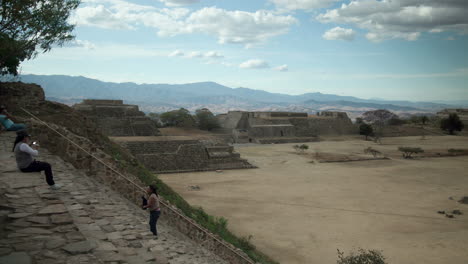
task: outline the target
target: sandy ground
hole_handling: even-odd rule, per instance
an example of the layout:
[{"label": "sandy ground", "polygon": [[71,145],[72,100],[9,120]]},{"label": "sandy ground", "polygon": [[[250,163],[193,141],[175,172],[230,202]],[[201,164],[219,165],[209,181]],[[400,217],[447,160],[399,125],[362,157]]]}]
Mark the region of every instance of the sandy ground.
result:
[{"label": "sandy ground", "polygon": [[[307,143],[310,147],[309,154],[317,151],[356,154],[362,154],[364,148],[370,146],[393,158],[389,160],[348,162],[344,163],[310,163],[311,155],[298,155],[293,151],[293,144],[236,146],[236,150],[259,169],[195,173],[167,174],[158,176],[174,188],[193,205],[201,206],[211,214],[228,218],[228,227],[240,236],[253,235],[252,241],[261,250],[281,263],[288,264],[307,263],[337,263],[337,249],[347,252],[360,248],[382,250],[389,263],[468,264],[468,205],[455,202],[463,196],[468,196],[468,157],[430,158],[407,160],[402,159],[396,149],[400,146],[419,146],[425,149],[468,148],[468,137],[438,136],[422,140],[418,137],[384,138],[381,145],[350,138],[345,141],[327,141]],[[452,219],[439,215],[437,211],[459,209],[465,214]],[[200,191],[189,190],[190,185],[200,185]]]}]

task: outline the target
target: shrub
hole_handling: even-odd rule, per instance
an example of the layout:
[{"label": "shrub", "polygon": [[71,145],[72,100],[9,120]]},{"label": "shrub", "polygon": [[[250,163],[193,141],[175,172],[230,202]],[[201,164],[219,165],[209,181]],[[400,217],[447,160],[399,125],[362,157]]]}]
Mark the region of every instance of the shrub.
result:
[{"label": "shrub", "polygon": [[377,156],[382,154],[381,152],[377,150],[372,148],[373,147],[369,147],[365,149],[364,148],[364,153],[369,154],[369,153],[373,155],[374,158],[378,157]]},{"label": "shrub", "polygon": [[418,147],[400,147],[397,149],[401,152],[403,152],[403,154],[402,154],[405,159],[409,159],[413,157],[410,155],[414,154],[423,153],[424,151],[424,150]]},{"label": "shrub", "polygon": [[308,149],[309,149],[309,146],[305,144],[301,144],[303,145],[294,145],[293,148],[297,151],[302,153],[303,152]]},{"label": "shrub", "polygon": [[383,256],[381,251],[375,250],[369,250],[359,249],[357,255],[356,253],[352,253],[348,256],[344,256],[344,252],[342,252],[338,249],[337,248],[338,254],[338,259],[337,264],[386,264],[385,259],[385,257]]}]

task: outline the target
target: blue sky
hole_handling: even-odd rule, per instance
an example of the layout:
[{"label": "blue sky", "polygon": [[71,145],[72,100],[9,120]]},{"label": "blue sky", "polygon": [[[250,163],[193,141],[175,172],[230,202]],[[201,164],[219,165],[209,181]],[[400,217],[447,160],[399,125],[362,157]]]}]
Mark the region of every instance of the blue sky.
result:
[{"label": "blue sky", "polygon": [[369,98],[399,99],[416,101],[443,100],[468,100],[468,4],[467,0],[358,0],[350,1],[328,0],[142,0],[84,0],[69,20],[76,25],[75,41],[22,64],[22,73],[78,75],[113,82],[160,83],[186,83],[212,81],[231,87],[245,87],[273,92],[292,94],[318,92]]}]

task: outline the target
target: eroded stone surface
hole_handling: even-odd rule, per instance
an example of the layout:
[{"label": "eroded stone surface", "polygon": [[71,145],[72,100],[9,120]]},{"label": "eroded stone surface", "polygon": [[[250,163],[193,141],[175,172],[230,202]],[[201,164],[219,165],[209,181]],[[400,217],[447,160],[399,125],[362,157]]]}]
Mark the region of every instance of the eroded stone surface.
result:
[{"label": "eroded stone surface", "polygon": [[37,213],[40,215],[58,214],[60,214],[64,213],[68,211],[64,205],[62,204],[52,204],[54,205],[50,205],[42,209]]},{"label": "eroded stone surface", "polygon": [[86,253],[90,252],[95,249],[97,245],[94,242],[90,241],[82,241],[78,242],[69,244],[61,248],[64,250],[68,253],[73,255]]},{"label": "eroded stone surface", "polygon": [[32,260],[30,256],[25,252],[14,252],[10,254],[2,257],[0,257],[0,263],[5,264],[31,264],[32,262]]}]

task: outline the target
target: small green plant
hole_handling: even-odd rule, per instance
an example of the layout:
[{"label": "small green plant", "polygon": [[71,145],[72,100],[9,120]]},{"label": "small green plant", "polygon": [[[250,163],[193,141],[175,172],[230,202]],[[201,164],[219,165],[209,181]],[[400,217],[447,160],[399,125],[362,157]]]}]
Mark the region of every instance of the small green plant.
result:
[{"label": "small green plant", "polygon": [[344,256],[344,252],[343,252],[338,249],[337,248],[338,254],[338,259],[337,264],[386,264],[385,259],[385,257],[383,256],[381,251],[375,250],[370,250],[358,249],[358,253],[353,253],[353,252],[349,255],[348,256]]},{"label": "small green plant", "polygon": [[398,149],[401,153],[402,151],[403,158],[407,159],[411,159],[413,154],[423,153],[425,151],[419,147],[399,147]]},{"label": "small green plant", "polygon": [[381,152],[377,150],[372,148],[373,147],[369,147],[365,149],[364,148],[364,153],[368,154],[372,154],[375,159],[377,156],[382,154]]},{"label": "small green plant", "polygon": [[293,148],[298,152],[303,153],[304,151],[309,149],[309,146],[305,144],[301,144],[303,145],[294,145]]}]

